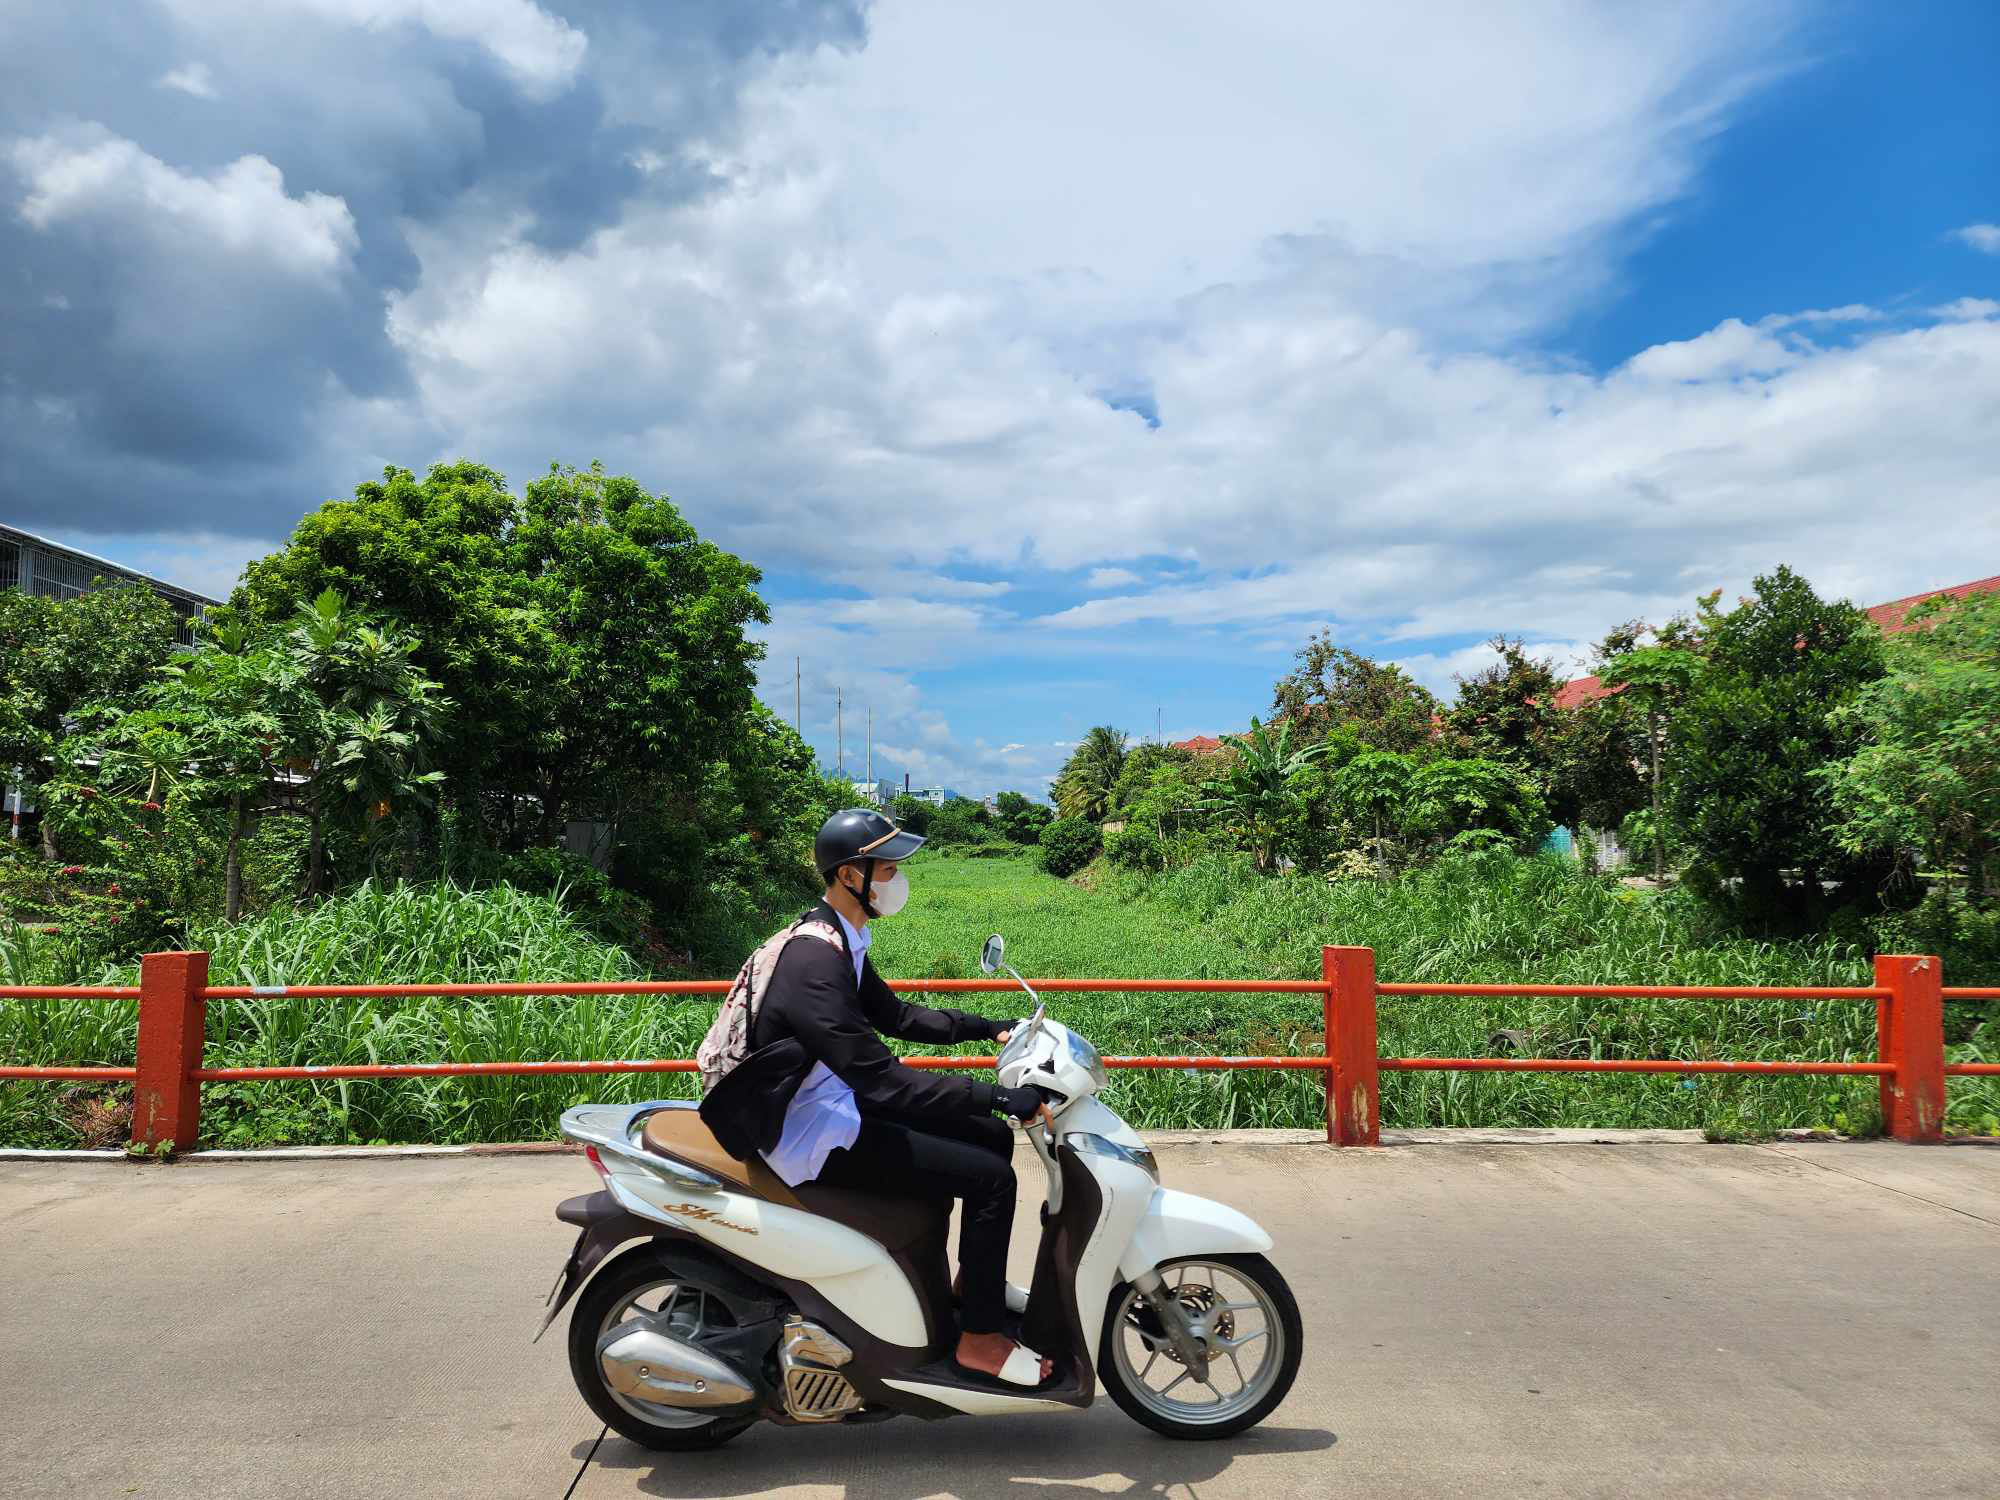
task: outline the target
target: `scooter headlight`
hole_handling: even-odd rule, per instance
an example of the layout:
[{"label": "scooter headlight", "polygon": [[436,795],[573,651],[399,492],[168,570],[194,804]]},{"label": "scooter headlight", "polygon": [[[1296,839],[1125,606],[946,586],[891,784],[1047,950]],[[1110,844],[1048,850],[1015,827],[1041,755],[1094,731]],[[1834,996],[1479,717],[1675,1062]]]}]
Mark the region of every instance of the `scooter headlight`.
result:
[{"label": "scooter headlight", "polygon": [[1107,1082],[1106,1074],[1099,1052],[1092,1044],[1072,1030],[1067,1034],[1067,1043],[1071,1061],[1087,1073],[1096,1089],[1103,1090]]},{"label": "scooter headlight", "polygon": [[1097,1134],[1077,1132],[1064,1136],[1065,1143],[1081,1153],[1102,1156],[1122,1161],[1145,1170],[1157,1185],[1160,1181],[1160,1174],[1155,1155],[1148,1148],[1126,1146]]}]

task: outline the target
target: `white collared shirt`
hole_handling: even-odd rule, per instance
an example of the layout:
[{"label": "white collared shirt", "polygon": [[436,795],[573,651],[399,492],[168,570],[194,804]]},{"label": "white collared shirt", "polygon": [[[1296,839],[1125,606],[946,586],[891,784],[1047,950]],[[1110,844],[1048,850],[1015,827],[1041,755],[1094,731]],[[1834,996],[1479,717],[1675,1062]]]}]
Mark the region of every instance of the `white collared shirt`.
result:
[{"label": "white collared shirt", "polygon": [[[790,1187],[815,1179],[832,1151],[850,1147],[858,1137],[860,1117],[852,1089],[821,1062],[815,1063],[789,1104],[779,1145],[763,1154],[773,1171]],[[850,948],[858,988],[872,934],[866,926],[857,929],[839,912],[834,913]]]}]

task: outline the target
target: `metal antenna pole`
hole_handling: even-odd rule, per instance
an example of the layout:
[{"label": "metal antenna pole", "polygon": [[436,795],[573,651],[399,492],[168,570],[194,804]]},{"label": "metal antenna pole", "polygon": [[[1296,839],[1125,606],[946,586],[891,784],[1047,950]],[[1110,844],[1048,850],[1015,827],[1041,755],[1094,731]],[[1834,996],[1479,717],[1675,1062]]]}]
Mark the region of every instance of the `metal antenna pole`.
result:
[{"label": "metal antenna pole", "polygon": [[836,775],[844,774],[844,689],[837,688],[837,760]]},{"label": "metal antenna pole", "polygon": [[795,656],[795,732],[801,732],[801,664],[802,658]]},{"label": "metal antenna pole", "polygon": [[872,795],[875,787],[875,782],[872,770],[872,703],[868,710],[867,769],[868,784]]}]

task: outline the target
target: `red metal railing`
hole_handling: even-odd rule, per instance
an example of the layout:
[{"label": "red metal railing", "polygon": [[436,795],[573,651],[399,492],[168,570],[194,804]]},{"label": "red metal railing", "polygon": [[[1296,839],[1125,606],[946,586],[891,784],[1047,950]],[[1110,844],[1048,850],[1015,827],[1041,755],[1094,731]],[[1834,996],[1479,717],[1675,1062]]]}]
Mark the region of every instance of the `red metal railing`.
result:
[{"label": "red metal railing", "polygon": [[[1945,988],[1936,956],[1879,956],[1872,987],[1775,987],[1378,983],[1371,948],[1326,947],[1318,981],[1059,979],[1036,982],[1042,992],[1267,993],[1321,996],[1326,1040],[1321,1054],[1258,1057],[1164,1056],[1105,1058],[1112,1068],[1319,1071],[1324,1076],[1328,1141],[1338,1146],[1380,1144],[1379,1074],[1430,1070],[1864,1076],[1877,1077],[1886,1132],[1899,1141],[1935,1141],[1942,1136],[1946,1079],[1955,1076],[2000,1076],[2000,1064],[1944,1062],[1943,999],[2000,999],[2000,987]],[[1876,1003],[1878,1058],[1867,1062],[1635,1059],[1391,1058],[1378,1056],[1377,999],[1492,996],[1716,1000],[1805,999]],[[139,987],[0,987],[0,1000],[138,1002],[136,1067],[0,1067],[0,1079],[131,1081],[134,1085],[133,1144],[150,1149],[198,1140],[202,1083],[218,1081],[693,1072],[690,1059],[295,1066],[216,1068],[203,1065],[207,1002],[212,1000],[639,995],[720,995],[727,981],[395,985],[209,986],[206,953],[146,954]],[[891,987],[910,994],[1005,993],[1016,989],[1010,980],[902,980]],[[993,1057],[923,1056],[904,1059],[915,1068],[993,1068]]]}]

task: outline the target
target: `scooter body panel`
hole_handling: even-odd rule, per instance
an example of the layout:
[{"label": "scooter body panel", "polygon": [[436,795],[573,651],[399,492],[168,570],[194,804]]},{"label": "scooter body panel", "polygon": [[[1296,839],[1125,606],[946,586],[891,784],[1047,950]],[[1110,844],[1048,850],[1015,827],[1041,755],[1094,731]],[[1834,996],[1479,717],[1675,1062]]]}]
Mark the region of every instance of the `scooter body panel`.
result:
[{"label": "scooter body panel", "polygon": [[604,1178],[607,1189],[628,1212],[674,1227],[778,1276],[807,1284],[873,1337],[899,1346],[922,1347],[926,1342],[925,1316],[906,1275],[878,1242],[846,1226],[812,1214],[732,1191],[697,1189],[619,1160]]},{"label": "scooter body panel", "polygon": [[1262,1253],[1274,1247],[1272,1237],[1249,1217],[1228,1206],[1175,1190],[1155,1186],[1118,1263],[1123,1278],[1128,1282],[1170,1260],[1206,1254]]},{"label": "scooter body panel", "polygon": [[1078,1161],[1096,1183],[1101,1202],[1097,1224],[1075,1266],[1071,1290],[1076,1312],[1076,1325],[1084,1340],[1087,1363],[1094,1368],[1110,1291],[1121,1278],[1121,1255],[1149,1210],[1156,1188],[1152,1176],[1141,1167],[1109,1157],[1077,1153]]}]

